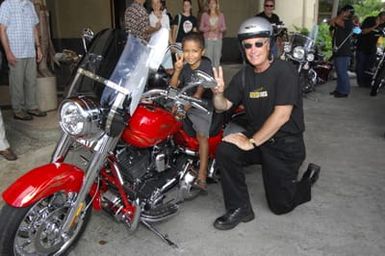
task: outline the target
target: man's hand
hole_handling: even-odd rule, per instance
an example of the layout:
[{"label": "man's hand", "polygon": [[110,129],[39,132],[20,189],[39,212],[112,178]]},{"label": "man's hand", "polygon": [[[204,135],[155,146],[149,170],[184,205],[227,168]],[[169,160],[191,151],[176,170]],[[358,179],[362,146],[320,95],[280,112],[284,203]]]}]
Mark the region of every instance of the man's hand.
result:
[{"label": "man's hand", "polygon": [[40,47],[37,47],[36,54],[36,59],[37,63],[40,63],[43,58],[43,55],[41,50]]},{"label": "man's hand", "polygon": [[218,70],[215,68],[213,68],[214,77],[217,83],[217,86],[212,89],[214,95],[223,94],[225,88],[224,84],[225,85],[223,77],[223,70],[221,66],[219,66]]},{"label": "man's hand", "polygon": [[221,140],[223,141],[234,144],[235,145],[239,148],[245,151],[247,151],[251,150],[255,148],[253,144],[250,141],[244,134],[240,133],[235,133],[226,136]]},{"label": "man's hand", "polygon": [[14,67],[15,66],[17,61],[16,62],[16,58],[12,52],[13,51],[8,51],[10,52],[6,52],[6,57],[9,64],[10,65]]}]

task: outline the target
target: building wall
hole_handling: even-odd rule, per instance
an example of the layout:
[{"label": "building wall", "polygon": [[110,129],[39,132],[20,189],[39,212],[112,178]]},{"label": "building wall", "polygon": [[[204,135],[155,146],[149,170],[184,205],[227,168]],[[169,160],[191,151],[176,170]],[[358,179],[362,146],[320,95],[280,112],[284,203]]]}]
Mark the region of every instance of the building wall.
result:
[{"label": "building wall", "polygon": [[51,18],[51,29],[53,38],[59,38],[63,39],[68,38],[79,38],[83,28],[89,27],[95,31],[99,31],[105,28],[112,26],[111,7],[110,1],[104,0],[47,0],[46,2]]},{"label": "building wall", "polygon": [[[288,1],[282,0],[276,0],[275,14],[276,12],[287,27],[289,31],[294,31],[295,27],[311,29],[313,25],[317,23],[318,15],[318,0],[292,0]],[[261,9],[263,9],[262,4],[261,5]]]}]

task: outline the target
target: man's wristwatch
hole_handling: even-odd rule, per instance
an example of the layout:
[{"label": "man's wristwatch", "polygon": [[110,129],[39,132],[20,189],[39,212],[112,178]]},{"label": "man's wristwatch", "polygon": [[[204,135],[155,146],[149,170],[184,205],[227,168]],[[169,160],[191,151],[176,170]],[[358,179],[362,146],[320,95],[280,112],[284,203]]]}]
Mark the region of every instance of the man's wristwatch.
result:
[{"label": "man's wristwatch", "polygon": [[249,141],[254,147],[258,147],[255,140],[252,138],[250,138]]}]

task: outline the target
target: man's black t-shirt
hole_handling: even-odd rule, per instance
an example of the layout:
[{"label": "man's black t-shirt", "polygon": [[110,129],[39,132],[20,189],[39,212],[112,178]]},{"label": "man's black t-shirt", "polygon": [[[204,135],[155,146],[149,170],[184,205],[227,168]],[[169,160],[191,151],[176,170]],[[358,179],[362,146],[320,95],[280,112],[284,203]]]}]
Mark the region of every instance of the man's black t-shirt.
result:
[{"label": "man's black t-shirt", "polygon": [[[302,99],[302,95],[299,84],[296,70],[290,63],[279,60],[275,60],[267,70],[261,73],[256,73],[252,66],[245,66],[234,76],[225,92],[225,97],[236,106],[240,104],[244,105],[250,127],[245,127],[249,136],[258,131],[273,112],[276,105],[293,105],[293,109],[289,121],[281,127],[275,136],[277,137],[289,135],[294,135],[301,134],[304,130],[304,123]],[[241,84],[244,79],[244,85]]]},{"label": "man's black t-shirt", "polygon": [[279,16],[273,13],[271,17],[269,17],[264,13],[266,12],[262,12],[256,15],[258,17],[262,17],[266,19],[272,24],[276,24],[276,25],[281,23],[281,20],[280,22]]},{"label": "man's black t-shirt", "polygon": [[354,25],[351,19],[344,21],[344,27],[340,27],[338,26],[332,27],[333,33],[333,48],[338,46],[338,51],[334,52],[334,56],[351,56],[352,54],[351,46],[352,44],[351,35]]},{"label": "man's black t-shirt", "polygon": [[[194,70],[192,70],[190,65],[189,64],[185,64],[182,69],[179,79],[181,84],[179,88],[182,88],[188,84],[191,80],[191,75]],[[200,70],[212,76],[214,76],[211,62],[207,57],[203,56],[201,60],[201,62],[197,70]],[[207,99],[211,99],[212,97],[212,91],[206,89],[202,97],[203,98]],[[190,90],[187,91],[187,94],[191,96],[194,94],[197,88],[195,87]]]},{"label": "man's black t-shirt", "polygon": [[[372,31],[366,34],[361,34],[358,39],[357,46],[357,50],[365,53],[366,54],[375,54],[377,49],[377,43],[379,36],[380,36],[378,32]],[[362,29],[370,28],[375,26],[377,17],[373,16],[369,17],[368,17],[363,21],[362,25]],[[378,25],[379,30],[385,27],[385,23]]]},{"label": "man's black t-shirt", "polygon": [[[279,16],[273,13],[271,17],[269,17],[264,13],[266,12],[262,12],[256,15],[258,17],[262,17],[266,19],[272,24],[277,25],[281,24],[281,22]],[[276,27],[274,25],[273,27],[274,31],[274,35],[277,35],[278,31]]]}]

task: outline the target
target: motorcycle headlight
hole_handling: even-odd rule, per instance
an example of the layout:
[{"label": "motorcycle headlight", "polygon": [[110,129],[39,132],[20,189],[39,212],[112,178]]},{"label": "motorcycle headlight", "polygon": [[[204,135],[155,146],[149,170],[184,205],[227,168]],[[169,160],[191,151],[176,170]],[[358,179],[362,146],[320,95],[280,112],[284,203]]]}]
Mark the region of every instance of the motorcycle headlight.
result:
[{"label": "motorcycle headlight", "polygon": [[315,58],[314,54],[312,53],[308,53],[306,57],[307,61],[312,62]]},{"label": "motorcycle headlight", "polygon": [[85,97],[77,97],[75,98],[71,98],[66,100],[61,104],[60,109],[59,123],[64,132],[68,134],[77,138],[82,138],[87,139],[92,138],[96,136],[100,136],[103,132],[99,127],[100,119],[101,115],[100,110],[97,103],[93,100],[89,98]]},{"label": "motorcycle headlight", "polygon": [[298,46],[294,48],[293,51],[293,57],[299,60],[303,60],[305,53],[305,51],[303,47],[299,46]]}]

